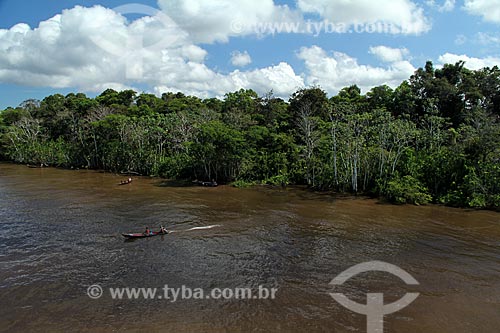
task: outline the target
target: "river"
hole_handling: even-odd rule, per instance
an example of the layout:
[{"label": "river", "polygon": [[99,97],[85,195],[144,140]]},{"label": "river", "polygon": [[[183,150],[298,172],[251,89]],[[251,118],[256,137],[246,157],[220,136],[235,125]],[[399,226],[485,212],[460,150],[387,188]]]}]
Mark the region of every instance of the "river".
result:
[{"label": "river", "polygon": [[[500,325],[500,215],[494,212],[461,210],[435,206],[393,206],[370,199],[335,198],[330,195],[295,189],[275,189],[265,188],[237,189],[224,186],[213,188],[175,186],[159,179],[136,177],[131,185],[117,186],[124,177],[102,172],[52,169],[34,169],[12,164],[0,164],[0,331],[17,332],[110,332],[114,331],[179,332],[366,332],[367,317],[340,306],[328,293],[340,291],[356,302],[366,304],[366,293],[383,293],[386,303],[398,300],[408,292],[417,292],[421,295],[411,304],[400,311],[384,317],[384,332],[498,332]],[[114,300],[107,290],[111,288],[163,288],[164,284],[176,289],[184,286],[206,290],[243,287],[255,289],[261,286],[278,289],[275,299],[158,299]],[[335,287],[329,284],[338,274],[354,265],[374,260],[382,261],[398,266],[416,279],[420,285],[407,285],[397,277],[381,272],[361,273],[344,285]],[[173,232],[167,235],[125,242],[121,232],[142,232],[146,226],[156,229],[163,224]],[[88,286],[101,285],[105,293],[98,300],[87,296]]]}]

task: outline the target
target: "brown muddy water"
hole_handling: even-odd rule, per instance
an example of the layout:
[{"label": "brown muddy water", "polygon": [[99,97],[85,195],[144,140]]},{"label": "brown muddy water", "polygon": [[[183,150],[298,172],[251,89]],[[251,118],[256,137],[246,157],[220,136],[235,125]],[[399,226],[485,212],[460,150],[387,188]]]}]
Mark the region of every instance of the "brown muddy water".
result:
[{"label": "brown muddy water", "polygon": [[[168,186],[159,179],[137,178],[128,186],[117,186],[124,177],[91,171],[75,171],[52,169],[30,169],[24,166],[0,163],[0,331],[17,332],[114,332],[366,332],[366,316],[347,310],[330,297],[331,292],[342,292],[354,301],[366,304],[366,292],[383,293],[387,303],[397,300],[409,292],[420,292],[419,298],[406,308],[384,318],[384,332],[498,332],[500,328],[500,214],[438,207],[391,206],[366,199],[338,199],[297,189],[250,189],[187,187]],[[171,287],[203,288],[278,287],[275,299],[225,300],[187,299],[174,301],[163,299],[114,300],[106,290],[117,287],[142,287],[161,288],[167,284]],[[329,284],[332,279],[352,265],[377,260],[397,265],[412,275],[421,285],[411,287],[389,273],[364,273],[335,288]],[[174,232],[168,235],[128,242],[121,236],[121,232],[140,232],[147,226],[157,228],[161,223]],[[87,297],[87,287],[98,283],[104,290],[103,296],[96,300]]]}]

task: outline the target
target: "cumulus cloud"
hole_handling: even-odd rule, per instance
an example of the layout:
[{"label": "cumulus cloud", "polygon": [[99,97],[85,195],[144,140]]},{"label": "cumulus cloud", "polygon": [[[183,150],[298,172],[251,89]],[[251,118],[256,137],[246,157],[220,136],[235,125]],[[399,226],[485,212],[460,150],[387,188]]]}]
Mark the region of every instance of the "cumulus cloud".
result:
[{"label": "cumulus cloud", "polygon": [[287,5],[275,5],[273,0],[259,0],[256,4],[255,0],[213,0],[209,1],[203,0],[158,0],[158,4],[165,14],[169,16],[179,24],[183,29],[189,33],[193,41],[198,43],[227,42],[230,37],[234,37],[250,35],[256,35],[266,32],[259,28],[263,24],[273,22],[299,22],[303,19],[300,13],[292,10]]},{"label": "cumulus cloud", "polygon": [[164,24],[159,17],[144,17],[130,23],[121,15],[111,10],[98,6],[87,8],[78,6],[41,23],[37,29],[31,29],[27,24],[19,24],[9,29],[0,29],[0,82],[32,86],[40,86],[60,88],[76,88],[85,91],[101,91],[108,87],[120,89],[133,87],[138,84],[146,84],[156,91],[160,91],[165,88],[171,91],[182,91],[200,96],[222,96],[224,93],[242,88],[251,88],[263,93],[272,89],[285,98],[297,88],[304,85],[302,78],[295,74],[291,66],[285,63],[252,71],[237,71],[227,74],[220,74],[211,69],[204,63],[207,53],[204,49],[194,44],[186,33],[178,27]]},{"label": "cumulus cloud", "polygon": [[410,0],[381,0],[377,1],[369,0],[348,1],[342,0],[298,0],[297,4],[300,10],[307,13],[315,13],[332,22],[350,25],[355,24],[365,24],[382,23],[395,27],[391,31],[395,33],[418,34],[426,32],[430,30],[430,23],[424,14],[423,9]]},{"label": "cumulus cloud", "polygon": [[479,44],[489,46],[499,46],[500,42],[500,35],[498,34],[480,32],[476,34],[476,39]]},{"label": "cumulus cloud", "polygon": [[467,41],[468,40],[467,36],[463,35],[464,34],[460,34],[456,36],[455,40],[455,44],[458,45],[464,45]]},{"label": "cumulus cloud", "polygon": [[[77,6],[42,22],[34,29],[25,24],[18,24],[9,29],[0,29],[0,82],[24,85],[60,88],[74,88],[86,91],[101,91],[109,87],[120,89],[129,89],[135,86],[147,86],[157,93],[168,91],[180,91],[202,97],[222,96],[228,92],[242,88],[253,89],[262,95],[272,89],[276,95],[286,98],[295,91],[308,85],[319,84],[333,95],[345,86],[356,84],[366,91],[377,85],[385,84],[394,87],[414,73],[415,68],[408,60],[409,53],[407,49],[375,46],[368,51],[386,63],[382,66],[373,66],[361,64],[353,57],[341,52],[328,52],[317,46],[300,48],[297,55],[304,65],[304,73],[296,73],[290,65],[284,62],[272,66],[250,70],[235,70],[229,73],[220,73],[206,65],[207,51],[198,45],[190,34],[177,25],[165,24],[160,17],[146,16],[131,22],[115,11],[98,6],[88,8]],[[439,61],[453,63],[459,60],[465,60],[468,67],[473,69],[500,64],[500,59],[492,57],[480,59],[446,53],[440,57]],[[252,62],[248,52],[234,52],[231,59],[234,66],[245,66]],[[181,9],[195,15],[202,15],[208,5],[197,0],[176,2],[200,6]],[[272,1],[266,1],[267,5],[277,8]],[[228,4],[222,0],[210,3]],[[227,37],[231,34],[222,34],[219,38]],[[399,0],[395,3],[412,3]],[[130,78],[129,74],[139,74]],[[350,17],[345,11],[343,16]],[[324,15],[329,13],[325,8]]]},{"label": "cumulus cloud", "polygon": [[[206,67],[193,71],[193,77],[184,78],[179,76],[176,81],[172,81],[173,85],[159,85],[155,87],[155,92],[159,94],[170,91],[182,91],[186,93],[202,97],[221,97],[227,92],[242,89],[252,89],[261,95],[273,90],[276,96],[287,98],[295,91],[305,86],[303,80],[300,76],[296,75],[292,67],[286,63],[277,64],[279,65],[250,71],[241,71],[237,70],[225,75],[208,70]],[[202,76],[204,80],[199,80]]]},{"label": "cumulus cloud", "polygon": [[458,55],[450,53],[445,53],[439,57],[439,62],[444,65],[445,64],[454,64],[460,61],[465,61],[465,67],[472,70],[478,70],[483,68],[488,67],[500,66],[500,58],[496,57],[492,57],[480,58],[470,57],[466,55]]},{"label": "cumulus cloud", "polygon": [[441,12],[449,12],[454,10],[456,2],[455,0],[445,0],[441,5],[436,3],[436,1],[434,0],[427,0],[426,3],[429,7],[434,8]]},{"label": "cumulus cloud", "polygon": [[[343,53],[330,54],[318,47],[302,48],[297,55],[304,63],[305,72],[297,74],[289,64],[283,62],[273,66],[251,70],[238,70],[228,73],[220,73],[208,67],[205,63],[207,51],[194,43],[189,35],[178,26],[166,25],[158,18],[148,16],[128,23],[126,18],[112,10],[97,6],[90,8],[77,6],[43,22],[35,30],[24,24],[19,24],[9,29],[0,30],[0,82],[24,85],[63,88],[75,88],[85,91],[101,91],[108,87],[120,89],[143,85],[148,86],[157,93],[168,91],[180,91],[202,97],[222,96],[227,92],[242,88],[253,89],[262,95],[272,89],[277,96],[286,98],[295,91],[308,85],[320,84],[332,94],[348,85],[355,83],[365,90],[384,83],[395,86],[412,74],[415,69],[405,58],[407,51],[380,46],[372,48],[371,52],[388,63],[386,67],[375,67],[358,64],[357,60]],[[242,66],[252,61],[247,52],[233,54],[233,64]],[[140,40],[138,47],[132,43]],[[140,74],[130,78],[128,74]],[[167,42],[158,46],[159,41]],[[172,35],[176,38],[165,38]]]},{"label": "cumulus cloud", "polygon": [[[32,29],[24,24],[19,24],[8,30],[0,30],[0,81],[34,86],[69,87],[76,87],[91,91],[100,84],[123,83],[127,81],[127,69],[132,68],[131,59],[136,61],[147,70],[151,70],[160,54],[160,48],[153,49],[148,47],[151,43],[148,39],[161,40],[163,34],[175,34],[177,42],[164,46],[170,48],[170,52],[186,58],[197,57],[191,53],[198,49],[198,59],[202,51],[196,46],[186,44],[185,35],[180,31],[172,31],[172,27],[164,27],[153,17],[146,17],[139,19],[128,25],[124,17],[111,10],[98,6],[87,8],[77,6],[39,24],[38,28]],[[136,35],[144,36],[143,40],[145,48],[135,45],[128,45],[128,41],[136,41]]]},{"label": "cumulus cloud", "polygon": [[231,53],[231,64],[236,67],[244,67],[250,64],[251,64],[252,60],[250,56],[247,51],[242,52],[238,51],[235,51]]},{"label": "cumulus cloud", "polygon": [[246,72],[235,71],[229,75],[229,79],[237,85],[255,90],[260,93],[264,93],[272,90],[278,96],[283,97],[288,96],[295,91],[304,87],[304,82],[302,78],[296,75],[293,68],[288,64],[283,62],[275,66],[269,67],[252,71]]},{"label": "cumulus cloud", "polygon": [[408,49],[404,48],[392,48],[385,46],[377,46],[373,47],[370,47],[369,52],[374,55],[382,61],[385,62],[390,63],[402,61],[405,57],[409,55]]},{"label": "cumulus cloud", "polygon": [[375,86],[386,84],[392,87],[396,87],[414,73],[415,69],[412,64],[407,61],[395,61],[387,67],[375,67],[359,64],[357,60],[344,53],[336,52],[329,54],[319,46],[303,47],[298,54],[298,57],[305,62],[307,82],[308,85],[319,85],[332,94],[337,93],[340,89],[353,84],[357,84],[363,91],[367,91]]},{"label": "cumulus cloud", "polygon": [[[411,0],[381,0],[377,1],[367,0],[350,1],[340,0],[297,0],[296,8],[292,9],[285,5],[277,5],[274,0],[260,0],[257,6],[254,0],[213,0],[209,1],[201,0],[158,0],[159,7],[189,34],[195,43],[227,42],[231,37],[238,37],[252,35],[261,36],[278,33],[311,33],[310,28],[305,22],[304,15],[314,13],[334,24],[339,33],[351,31],[348,27],[356,24],[357,31],[376,31],[381,33],[402,34],[419,34],[429,31],[431,27],[429,21],[425,16],[422,8]],[[446,0],[443,9],[454,5],[454,0]]]},{"label": "cumulus cloud", "polygon": [[468,13],[473,15],[482,16],[485,21],[495,23],[500,23],[500,0],[465,0],[464,8]]}]

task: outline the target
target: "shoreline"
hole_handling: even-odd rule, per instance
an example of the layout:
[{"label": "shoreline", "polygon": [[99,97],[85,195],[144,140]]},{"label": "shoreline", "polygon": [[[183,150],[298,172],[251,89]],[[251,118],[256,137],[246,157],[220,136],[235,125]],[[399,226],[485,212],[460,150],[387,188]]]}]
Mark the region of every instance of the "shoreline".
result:
[{"label": "shoreline", "polygon": [[[488,208],[479,208],[455,206],[451,206],[433,202],[421,205],[413,204],[400,204],[391,202],[383,197],[362,193],[357,195],[346,192],[336,192],[332,190],[321,190],[309,188],[305,185],[298,185],[292,184],[284,186],[266,184],[250,183],[244,186],[235,186],[232,182],[228,184],[220,184],[219,187],[228,187],[240,190],[251,189],[263,189],[271,191],[290,190],[298,190],[317,195],[326,197],[337,200],[364,200],[369,199],[377,201],[377,204],[391,206],[429,206],[459,209],[465,212],[486,211],[500,213],[500,209]],[[104,174],[108,174],[123,177],[128,176],[152,179],[160,181],[159,187],[204,187],[194,184],[189,180],[163,178],[158,176],[149,176],[141,175],[136,172],[122,172],[118,173],[109,171],[102,169],[76,168],[71,168],[56,166],[37,166],[29,164],[19,163],[13,161],[1,160],[0,164],[7,164],[19,166],[23,166],[30,169],[55,169],[69,171],[89,171]]]}]

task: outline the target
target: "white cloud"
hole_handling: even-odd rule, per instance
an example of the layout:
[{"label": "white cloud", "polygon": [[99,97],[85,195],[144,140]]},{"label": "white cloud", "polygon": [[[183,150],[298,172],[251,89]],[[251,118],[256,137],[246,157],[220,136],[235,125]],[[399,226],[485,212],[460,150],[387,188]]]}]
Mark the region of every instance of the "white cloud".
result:
[{"label": "white cloud", "polygon": [[454,10],[456,1],[454,0],[445,0],[445,2],[437,9],[440,11],[445,12],[449,12]]},{"label": "white cloud", "polygon": [[445,53],[439,57],[439,62],[442,64],[454,64],[460,61],[465,61],[465,67],[472,70],[478,70],[487,67],[500,66],[500,58],[494,57],[478,58],[470,57],[466,55],[458,55],[449,53]]},{"label": "white cloud", "polygon": [[[168,91],[180,91],[202,97],[222,96],[226,93],[243,88],[256,90],[260,95],[272,89],[276,95],[285,98],[298,89],[310,85],[319,84],[332,94],[349,85],[356,84],[366,91],[377,85],[386,84],[394,87],[414,73],[415,68],[408,60],[409,50],[379,46],[371,47],[369,51],[387,64],[377,67],[358,63],[357,59],[340,52],[329,53],[317,46],[301,48],[297,55],[304,63],[304,73],[297,74],[289,64],[283,62],[273,66],[251,70],[238,70],[228,73],[221,73],[206,66],[207,51],[193,42],[192,37],[179,27],[163,25],[157,17],[144,17],[128,23],[126,18],[109,9],[98,6],[88,8],[77,6],[41,23],[35,30],[24,24],[18,24],[9,29],[0,29],[0,82],[24,85],[60,88],[74,88],[84,91],[101,91],[108,87],[123,89],[146,85],[158,93]],[[500,59],[492,57],[480,59],[446,53],[438,61],[453,63],[459,60],[465,60],[471,69],[500,65]],[[250,64],[251,59],[247,52],[235,52],[231,60],[236,67]],[[145,48],[131,51],[124,47],[138,36],[143,36]],[[142,75],[133,78],[127,77],[127,68],[142,68]],[[200,4],[199,9],[202,13],[206,5],[196,0],[188,3]],[[184,9],[194,15],[198,13],[195,7]],[[159,41],[168,42],[163,45],[157,45]]]},{"label": "white cloud", "polygon": [[[66,87],[71,86],[87,87],[104,79],[109,82],[118,82],[117,70],[121,63],[114,60],[112,55],[108,54],[98,47],[90,40],[89,36],[103,36],[107,34],[106,30],[100,28],[123,27],[124,18],[109,10],[100,7],[88,8],[76,7],[72,10],[66,10],[61,14],[41,23],[37,29],[32,29],[24,24],[19,24],[8,30],[0,30],[0,81],[27,85],[38,86]],[[116,34],[121,34],[124,29],[112,29]]]},{"label": "white cloud", "polygon": [[304,87],[304,82],[302,78],[296,75],[293,69],[289,64],[283,62],[276,66],[256,70],[248,72],[244,72],[236,71],[230,74],[229,76],[232,81],[243,87],[251,88],[260,93],[265,93],[272,89],[277,96],[284,97],[289,95],[299,89]]},{"label": "white cloud", "polygon": [[295,91],[305,86],[302,78],[296,75],[292,67],[286,63],[280,63],[279,65],[250,71],[241,71],[237,70],[225,75],[211,71],[205,67],[192,68],[191,77],[184,79],[180,76],[175,80],[170,80],[171,85],[159,85],[155,87],[155,92],[158,94],[169,91],[177,91],[181,90],[185,93],[203,97],[217,96],[220,97],[228,92],[238,90],[242,88],[255,90],[258,94],[264,94],[272,90],[276,96],[287,98]]},{"label": "white cloud", "polygon": [[460,34],[456,36],[455,43],[457,45],[463,45],[467,42],[468,38],[464,35],[462,34]]},{"label": "white cloud", "polygon": [[415,69],[413,65],[407,61],[395,61],[385,68],[358,64],[357,60],[344,53],[336,52],[329,54],[318,46],[303,47],[298,54],[298,57],[305,62],[306,69],[307,85],[313,85],[317,84],[325,89],[331,94],[335,94],[341,89],[352,84],[356,84],[365,92],[375,86],[386,84],[392,87],[396,87],[414,73]]},{"label": "white cloud", "polygon": [[298,6],[303,12],[310,13],[316,13],[334,23],[341,23],[349,25],[356,24],[370,24],[382,22],[387,25],[391,25],[396,28],[393,32],[400,32],[408,34],[418,34],[426,32],[430,30],[430,25],[427,19],[424,15],[423,9],[410,0],[377,0],[379,1],[367,0],[348,1],[342,0],[298,0]]},{"label": "white cloud", "polygon": [[275,5],[273,0],[240,0],[236,1],[232,0],[158,0],[158,4],[162,10],[186,31],[189,33],[194,42],[210,43],[215,42],[227,42],[230,37],[250,35],[257,35],[263,30],[257,29],[261,23],[279,22],[301,22],[302,18],[301,14],[292,10],[286,5]]},{"label": "white cloud", "polygon": [[495,23],[500,23],[500,0],[465,0],[464,8],[468,13],[473,15],[482,16],[485,21]]},{"label": "white cloud", "polygon": [[374,47],[370,47],[369,52],[374,55],[382,61],[385,62],[390,63],[402,61],[405,57],[409,55],[408,49],[404,48],[392,48],[385,46],[378,46]]},{"label": "white cloud", "polygon": [[456,3],[456,1],[454,0],[445,0],[443,4],[441,5],[436,4],[436,1],[434,0],[427,0],[426,3],[429,7],[434,8],[441,12],[449,12],[454,10]]},{"label": "white cloud", "polygon": [[476,34],[476,39],[479,44],[489,46],[499,46],[500,42],[500,35],[497,35],[489,33],[480,32]]},{"label": "white cloud", "polygon": [[[342,0],[297,0],[297,9],[291,9],[286,5],[276,5],[274,0],[261,0],[257,3],[253,0],[213,0],[209,1],[201,0],[158,0],[159,7],[182,28],[189,33],[193,42],[200,43],[226,42],[232,37],[239,37],[251,35],[259,36],[277,33],[303,33],[307,31],[315,33],[321,32],[311,31],[312,26],[305,24],[304,14],[314,13],[318,14],[334,25],[335,31],[344,32],[350,31],[349,27],[355,25],[356,31],[371,31],[375,29],[381,33],[404,34],[419,34],[429,31],[431,26],[421,7],[411,0],[381,0],[377,1],[367,0],[350,1]],[[443,8],[455,5],[453,0],[447,0]],[[319,23],[323,29],[326,22]]]},{"label": "white cloud", "polygon": [[195,45],[189,44],[191,45],[186,45],[182,47],[182,53],[186,59],[187,59],[194,62],[200,62],[200,63],[204,61],[207,54],[207,51]]},{"label": "white cloud", "polygon": [[252,60],[250,56],[247,51],[242,52],[238,51],[235,51],[231,53],[231,64],[236,67],[244,67],[252,63]]},{"label": "white cloud", "polygon": [[[75,88],[85,91],[101,91],[108,87],[120,89],[133,87],[138,84],[151,86],[153,90],[160,91],[165,88],[175,91],[181,91],[201,96],[222,96],[224,93],[242,88],[251,88],[260,93],[264,93],[272,89],[280,96],[286,97],[297,88],[304,85],[303,79],[286,63],[250,71],[235,71],[226,75],[218,73],[207,67],[204,62],[208,52],[193,43],[183,31],[173,26],[164,26],[155,17],[144,17],[128,24],[125,18],[111,10],[99,6],[88,8],[78,6],[41,23],[37,29],[31,29],[27,24],[19,24],[8,30],[0,29],[0,82],[18,84],[28,86],[39,86],[61,88]],[[124,47],[138,36],[144,37],[144,48]],[[137,69],[142,69],[139,76],[127,77],[127,73],[138,74]],[[156,45],[159,41],[170,41],[164,45]],[[176,38],[168,38],[172,34]]]}]

